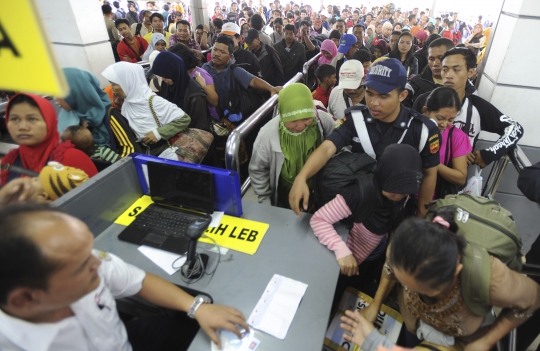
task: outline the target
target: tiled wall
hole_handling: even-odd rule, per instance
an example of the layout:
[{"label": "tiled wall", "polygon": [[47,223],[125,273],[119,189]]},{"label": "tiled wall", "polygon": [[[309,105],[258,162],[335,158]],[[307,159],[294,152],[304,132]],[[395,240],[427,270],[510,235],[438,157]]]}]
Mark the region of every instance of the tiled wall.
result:
[{"label": "tiled wall", "polygon": [[[480,81],[479,90],[479,95],[485,99],[492,102],[497,108],[523,125],[525,132],[519,144],[536,147],[540,147],[540,79],[540,66],[538,57],[540,57],[540,48],[538,44],[537,35],[540,31],[540,0],[505,0],[494,34],[491,40],[491,46]],[[480,137],[485,140],[496,140],[495,136],[483,132]]]},{"label": "tiled wall", "polygon": [[48,0],[46,1],[36,1],[37,6],[48,36],[61,67],[75,67],[92,72],[100,81],[103,88],[109,83],[102,77],[101,73],[106,67],[115,61],[104,22],[100,4],[96,1],[66,0]]}]

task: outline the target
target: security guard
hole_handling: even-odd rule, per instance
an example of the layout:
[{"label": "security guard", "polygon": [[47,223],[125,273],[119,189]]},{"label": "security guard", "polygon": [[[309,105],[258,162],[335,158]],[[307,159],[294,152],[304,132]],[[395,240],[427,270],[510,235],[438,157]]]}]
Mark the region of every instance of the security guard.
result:
[{"label": "security guard", "polygon": [[343,147],[351,146],[351,152],[366,152],[375,158],[380,157],[386,146],[396,143],[403,143],[408,144],[418,149],[421,156],[424,176],[419,194],[418,209],[418,216],[425,215],[426,210],[424,205],[430,202],[434,193],[437,176],[437,167],[439,163],[440,134],[437,125],[427,117],[412,110],[401,104],[408,94],[405,88],[407,81],[407,74],[402,64],[397,59],[388,59],[375,64],[370,70],[365,80],[367,106],[357,106],[347,109],[345,116],[333,132],[312,154],[295,180],[289,195],[290,207],[300,217],[300,200],[306,211],[309,198],[309,190],[305,181],[317,173],[336,152],[340,151]]}]

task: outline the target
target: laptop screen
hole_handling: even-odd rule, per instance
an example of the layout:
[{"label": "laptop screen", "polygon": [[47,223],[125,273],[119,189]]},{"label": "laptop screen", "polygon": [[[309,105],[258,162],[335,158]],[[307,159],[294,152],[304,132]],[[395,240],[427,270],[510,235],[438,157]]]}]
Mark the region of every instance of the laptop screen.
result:
[{"label": "laptop screen", "polygon": [[214,209],[214,175],[209,171],[193,169],[153,162],[147,162],[150,194],[155,203],[160,203],[189,210],[193,210],[209,214],[213,213]]}]

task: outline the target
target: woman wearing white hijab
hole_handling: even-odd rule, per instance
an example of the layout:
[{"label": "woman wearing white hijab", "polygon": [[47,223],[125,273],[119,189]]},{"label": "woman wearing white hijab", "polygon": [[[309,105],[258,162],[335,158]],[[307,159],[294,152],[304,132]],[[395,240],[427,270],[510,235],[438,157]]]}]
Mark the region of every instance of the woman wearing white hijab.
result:
[{"label": "woman wearing white hijab", "polygon": [[[125,97],[124,103],[122,107],[122,113],[128,121],[130,126],[137,135],[139,140],[150,146],[150,153],[154,155],[158,155],[168,147],[167,140],[175,136],[189,126],[191,119],[185,112],[176,105],[154,94],[148,86],[145,77],[143,69],[140,65],[126,62],[118,62],[107,67],[102,74],[105,78],[109,80],[116,95],[120,97]],[[158,126],[153,116],[149,103],[152,96],[152,107],[161,126]]]},{"label": "woman wearing white hijab", "polygon": [[151,38],[150,42],[142,58],[144,60],[149,60],[149,58],[153,51],[157,50],[157,51],[161,52],[165,50],[166,48],[166,40],[164,35],[160,33],[154,33]]}]

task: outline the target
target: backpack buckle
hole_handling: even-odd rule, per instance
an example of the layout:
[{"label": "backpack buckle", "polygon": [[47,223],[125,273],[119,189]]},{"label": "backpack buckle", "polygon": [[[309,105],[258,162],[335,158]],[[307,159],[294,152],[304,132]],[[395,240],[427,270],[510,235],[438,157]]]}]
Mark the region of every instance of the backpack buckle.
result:
[{"label": "backpack buckle", "polygon": [[469,213],[460,208],[457,208],[457,213],[456,220],[459,222],[465,223],[468,221],[469,217]]}]

